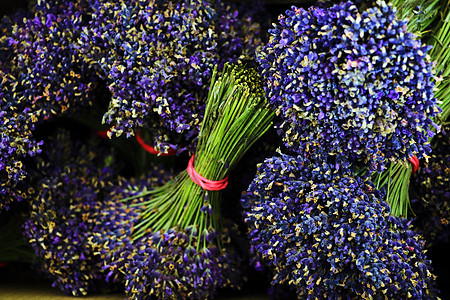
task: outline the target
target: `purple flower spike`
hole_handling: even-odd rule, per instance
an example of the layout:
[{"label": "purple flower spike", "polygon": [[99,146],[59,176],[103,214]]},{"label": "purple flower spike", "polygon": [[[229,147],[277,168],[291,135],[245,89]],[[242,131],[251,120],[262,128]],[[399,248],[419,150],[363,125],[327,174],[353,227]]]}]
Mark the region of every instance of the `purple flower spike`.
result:
[{"label": "purple flower spike", "polygon": [[407,220],[396,219],[389,216],[389,206],[383,200],[383,194],[369,181],[356,176],[349,171],[335,170],[333,164],[326,164],[321,160],[309,160],[305,158],[283,155],[267,159],[259,165],[257,173],[242,201],[245,212],[245,221],[249,227],[249,236],[251,245],[256,257],[261,259],[273,272],[272,284],[277,285],[287,284],[296,291],[300,299],[342,299],[346,297],[359,299],[380,298],[401,299],[405,298],[418,299],[435,299],[436,291],[433,286],[435,277],[431,272],[430,262],[424,254],[423,243],[415,232],[408,229]]},{"label": "purple flower spike", "polygon": [[378,1],[376,6],[360,12],[352,2],[345,2],[326,9],[312,7],[307,10],[295,7],[279,17],[278,23],[269,32],[271,36],[268,44],[256,56],[266,82],[266,94],[279,116],[278,131],[286,146],[296,153],[308,152],[336,156],[340,161],[366,166],[372,171],[382,171],[390,160],[405,161],[415,154],[419,158],[430,152],[428,138],[433,135],[428,129],[435,125],[432,120],[440,110],[433,93],[434,79],[432,64],[427,53],[430,47],[422,44],[413,34],[406,31],[406,21],[398,20],[395,15],[396,9],[382,1]]},{"label": "purple flower spike", "polygon": [[193,141],[198,134],[204,111],[206,98],[213,69],[216,65],[221,69],[226,62],[236,63],[250,60],[254,55],[254,51],[260,40],[256,36],[259,32],[258,26],[250,24],[246,15],[239,16],[235,8],[220,1],[199,0],[191,1],[154,1],[150,4],[142,1],[131,0],[127,1],[97,1],[94,5],[96,10],[89,25],[83,34],[81,40],[86,50],[85,56],[96,68],[99,75],[105,79],[112,96],[108,110],[104,115],[104,122],[113,125],[112,134],[118,136],[124,133],[128,137],[136,134],[137,129],[147,128],[153,136],[156,150],[166,151],[171,143],[178,143],[192,150],[195,145]]}]

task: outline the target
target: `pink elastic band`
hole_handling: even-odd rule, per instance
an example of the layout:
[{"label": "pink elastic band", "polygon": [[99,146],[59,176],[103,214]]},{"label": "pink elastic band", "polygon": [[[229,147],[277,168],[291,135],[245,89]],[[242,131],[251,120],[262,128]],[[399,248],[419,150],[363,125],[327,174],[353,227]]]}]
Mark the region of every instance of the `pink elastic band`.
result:
[{"label": "pink elastic band", "polygon": [[225,178],[219,181],[215,181],[211,180],[205,178],[195,171],[194,166],[193,168],[194,156],[193,154],[189,161],[187,169],[188,174],[189,174],[192,181],[203,188],[204,189],[210,191],[218,191],[226,188],[228,183],[228,176]]},{"label": "pink elastic band", "polygon": [[408,159],[412,164],[413,166],[413,173],[414,173],[418,170],[419,166],[419,161],[416,156],[412,156],[412,157]]},{"label": "pink elastic band", "polygon": [[160,156],[172,156],[176,154],[177,152],[177,150],[173,149],[169,149],[167,153],[165,153],[158,151],[152,146],[144,142],[140,135],[140,131],[138,131],[136,135],[136,139],[143,149],[152,154]]}]

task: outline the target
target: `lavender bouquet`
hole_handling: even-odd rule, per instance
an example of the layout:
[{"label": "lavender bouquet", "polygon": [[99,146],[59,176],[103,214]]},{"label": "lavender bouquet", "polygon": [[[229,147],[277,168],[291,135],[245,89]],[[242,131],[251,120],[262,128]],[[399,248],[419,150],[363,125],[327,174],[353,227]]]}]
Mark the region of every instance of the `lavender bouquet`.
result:
[{"label": "lavender bouquet", "polygon": [[[433,46],[430,51],[430,56],[432,60],[436,61],[434,70],[438,76],[435,79],[435,96],[437,99],[441,110],[439,114],[435,116],[434,120],[437,125],[444,125],[450,113],[450,103],[448,78],[448,74],[449,41],[447,37],[448,28],[449,8],[449,4],[431,0],[423,3],[415,1],[406,4],[401,1],[399,2],[394,1],[392,4],[399,9],[397,13],[399,19],[410,18],[407,26],[408,30],[420,36],[423,41]],[[419,160],[414,156],[409,159],[410,164],[394,161],[390,162],[388,169],[380,173],[373,173],[372,180],[377,183],[377,188],[385,188],[387,191],[386,199],[390,203],[393,215],[406,217],[408,212],[411,208],[409,196],[409,186],[411,175],[416,172],[419,166]],[[432,142],[433,136],[429,136],[428,141]],[[427,155],[424,162],[427,163]]]},{"label": "lavender bouquet", "polygon": [[249,14],[241,16],[234,6],[220,1],[209,0],[183,1],[133,1],[94,1],[94,11],[89,26],[85,27],[80,42],[85,50],[86,59],[106,82],[112,95],[107,112],[104,113],[103,122],[111,125],[110,136],[119,136],[124,134],[128,137],[137,134],[138,129],[149,131],[154,140],[151,144],[159,151],[165,153],[170,149],[181,151],[187,148],[192,151],[198,134],[203,117],[210,79],[215,65],[220,71],[226,62],[235,63],[244,63],[252,60],[256,46],[260,43],[260,32],[258,24],[253,22]]},{"label": "lavender bouquet", "polygon": [[[257,56],[267,84],[266,90],[271,103],[275,107],[280,118],[278,130],[289,150],[298,153],[306,152],[324,156],[334,156],[336,162],[344,168],[365,168],[370,172],[383,171],[392,160],[408,166],[408,159],[414,155],[419,158],[430,153],[428,139],[434,135],[432,128],[437,126],[432,119],[440,112],[434,93],[434,75],[430,58],[426,54],[430,47],[422,44],[413,34],[407,31],[406,22],[397,18],[395,8],[383,2],[377,2],[376,6],[360,12],[352,2],[345,2],[327,9],[313,8],[306,10],[295,7],[279,18],[279,24],[272,28],[270,41]],[[405,215],[404,206],[391,201],[393,215]],[[386,174],[386,181],[390,176],[391,172]]]},{"label": "lavender bouquet", "polygon": [[431,151],[426,139],[434,134],[429,128],[434,124],[432,119],[439,111],[433,92],[434,86],[432,64],[426,53],[430,47],[422,44],[410,33],[406,31],[405,22],[397,19],[394,8],[383,2],[374,7],[361,12],[349,1],[327,9],[313,8],[306,10],[294,7],[279,18],[279,24],[269,31],[271,35],[270,41],[257,56],[266,84],[266,92],[270,102],[277,110],[280,120],[278,127],[286,146],[292,151],[318,153],[335,156],[344,168],[366,166],[371,170],[383,170],[390,160],[405,161],[415,153],[419,158]]},{"label": "lavender bouquet", "polygon": [[238,266],[239,260],[231,244],[232,228],[223,225],[220,213],[221,194],[220,190],[226,187],[227,175],[254,142],[269,129],[273,115],[264,98],[260,80],[255,70],[226,64],[220,76],[215,68],[206,104],[205,115],[199,135],[195,155],[192,156],[187,169],[163,186],[152,190],[145,187],[133,196],[123,199],[123,201],[138,201],[130,204],[138,213],[137,220],[133,227],[133,243],[125,246],[126,250],[121,253],[117,262],[112,261],[110,269],[120,268],[121,263],[127,270],[126,290],[131,297],[140,299],[152,295],[162,298],[205,298],[214,293],[219,287],[239,287],[242,278]]},{"label": "lavender bouquet", "polygon": [[39,259],[35,261],[39,270],[52,280],[52,285],[70,295],[78,296],[85,295],[91,291],[100,291],[105,288],[102,261],[95,248],[89,246],[88,242],[94,232],[98,232],[103,224],[94,221],[101,212],[102,200],[115,178],[114,169],[110,164],[112,159],[104,148],[99,147],[97,138],[86,144],[80,141],[72,142],[69,131],[59,130],[47,140],[44,149],[44,154],[36,159],[36,168],[32,174],[34,179],[35,195],[29,199],[29,207],[26,211],[26,220],[23,226],[23,231],[27,241]]},{"label": "lavender bouquet", "polygon": [[0,208],[8,208],[11,201],[25,199],[31,192],[24,160],[35,156],[41,152],[42,141],[36,140],[33,135],[34,128],[57,116],[74,114],[84,106],[90,105],[96,83],[95,75],[89,71],[88,65],[83,60],[76,44],[81,28],[85,24],[82,11],[88,14],[88,10],[80,10],[81,6],[87,7],[87,1],[67,2],[63,4],[53,0],[51,5],[44,1],[38,1],[32,12],[20,12],[10,17],[4,17],[0,25],[1,30],[0,47],[0,103],[1,113],[0,128],[1,132],[0,163]]},{"label": "lavender bouquet", "polygon": [[436,293],[430,262],[425,255],[424,243],[416,233],[410,230],[408,221],[389,216],[389,206],[383,199],[383,193],[376,189],[372,182],[354,175],[350,170],[337,169],[334,164],[325,163],[319,159],[311,159],[300,156],[281,155],[269,158],[259,165],[258,171],[247,192],[242,199],[245,212],[245,221],[249,227],[249,236],[252,249],[273,272],[272,285],[287,284],[296,291],[299,299],[341,299],[345,297],[367,299],[390,298],[435,299]]}]

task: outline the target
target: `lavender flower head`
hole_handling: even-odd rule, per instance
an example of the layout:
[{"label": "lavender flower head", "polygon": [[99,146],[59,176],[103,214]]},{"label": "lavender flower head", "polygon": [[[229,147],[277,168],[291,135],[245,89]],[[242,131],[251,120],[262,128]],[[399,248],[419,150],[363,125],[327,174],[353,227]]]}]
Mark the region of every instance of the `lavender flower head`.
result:
[{"label": "lavender flower head", "polygon": [[17,96],[17,87],[19,84],[16,72],[14,72],[14,55],[9,46],[9,39],[14,26],[20,26],[25,14],[21,12],[9,17],[6,16],[1,19],[0,26],[0,76],[2,79],[0,83],[0,211],[9,209],[12,201],[20,201],[27,197],[32,191],[26,181],[27,175],[26,168],[23,162],[24,158],[34,156],[39,153],[42,142],[36,141],[32,138],[32,130],[34,130],[34,125],[31,121],[33,114],[29,107],[20,102],[20,97]]},{"label": "lavender flower head", "polygon": [[427,141],[433,134],[429,126],[436,126],[431,119],[440,111],[433,93],[434,77],[431,62],[427,52],[431,47],[422,44],[413,34],[406,31],[406,21],[398,20],[395,15],[395,8],[379,0],[376,6],[360,12],[352,2],[341,3],[327,9],[312,7],[307,10],[295,7],[279,17],[279,21],[270,32],[270,42],[256,55],[267,85],[266,94],[280,117],[278,128],[286,146],[298,154],[307,151],[335,155],[341,160],[348,163],[356,161],[368,166],[370,170],[382,171],[390,160],[405,161],[413,155],[420,158],[431,151]]},{"label": "lavender flower head", "polygon": [[[229,230],[225,229],[220,233],[211,231],[206,235],[196,232],[195,226],[184,230],[174,228],[163,232],[148,233],[145,237],[139,238],[131,249],[122,253],[127,259],[125,271],[126,277],[126,292],[129,297],[135,299],[146,299],[151,295],[161,299],[207,299],[214,295],[219,288],[229,287],[236,288],[241,287],[243,275],[239,272],[240,258],[231,242]],[[217,244],[217,238],[220,242],[220,248]]]},{"label": "lavender flower head", "polygon": [[419,167],[417,173],[413,174],[411,178],[410,193],[412,208],[416,216],[414,222],[415,229],[425,238],[428,247],[437,242],[447,242],[450,234],[449,226],[450,220],[450,155],[449,151],[450,147],[450,126],[444,125],[442,131],[434,137],[431,143],[433,150],[428,161]]},{"label": "lavender flower head", "polygon": [[82,36],[81,41],[87,50],[86,57],[96,68],[98,72],[106,81],[112,96],[108,110],[104,115],[103,121],[113,126],[111,134],[120,135],[125,133],[128,137],[135,134],[142,127],[148,129],[154,137],[156,149],[179,148],[174,143],[190,144],[198,133],[203,114],[210,79],[214,66],[223,67],[225,62],[243,62],[253,57],[255,45],[260,40],[251,36],[259,32],[256,28],[248,26],[248,18],[243,18],[242,25],[237,10],[219,1],[200,0],[175,2],[158,0],[147,2],[130,0],[128,1],[99,1],[95,3],[96,10],[89,25]]},{"label": "lavender flower head", "polygon": [[[164,299],[202,299],[214,295],[217,289],[225,287],[240,287],[243,278],[239,268],[241,260],[230,237],[237,235],[235,226],[227,225],[220,234],[210,229],[208,233],[198,233],[195,225],[183,230],[175,228],[153,232],[149,230],[141,237],[133,239],[132,235],[140,215],[140,210],[133,206],[146,199],[142,196],[127,202],[117,200],[138,195],[142,190],[142,186],[149,187],[155,187],[161,185],[169,179],[167,170],[155,168],[145,178],[130,180],[123,179],[111,189],[96,222],[102,225],[98,232],[94,233],[90,243],[99,252],[104,264],[103,269],[108,281],[124,284],[127,295],[134,299],[146,299],[151,296]],[[216,245],[219,239],[221,246]]]},{"label": "lavender flower head", "polygon": [[128,179],[120,177],[112,183],[98,208],[98,212],[96,216],[95,223],[100,224],[98,231],[92,232],[92,236],[89,240],[90,246],[98,252],[103,262],[102,268],[106,276],[107,282],[124,283],[125,279],[123,275],[124,265],[126,261],[123,257],[123,252],[133,248],[133,242],[132,235],[135,223],[137,223],[139,216],[139,210],[132,206],[142,200],[141,197],[130,202],[132,203],[121,201],[123,199],[134,196],[142,192],[142,186],[149,187],[154,187],[161,186],[171,179],[173,172],[164,168],[156,166],[148,172],[144,178],[134,178]]},{"label": "lavender flower head", "polygon": [[101,149],[86,146],[71,142],[67,131],[60,131],[57,136],[46,144],[45,154],[37,160],[36,187],[36,197],[30,201],[30,207],[27,213],[28,218],[23,227],[25,235],[39,260],[40,268],[53,281],[53,285],[68,294],[76,296],[85,295],[90,291],[103,288],[104,279],[101,258],[88,243],[93,233],[99,231],[102,225],[94,221],[99,217],[103,194],[113,177],[110,167],[105,166],[105,160],[99,155],[94,153],[101,153]]},{"label": "lavender flower head", "polygon": [[[414,300],[432,298],[434,291],[431,287],[434,279],[430,272],[429,262],[420,256],[421,266],[417,269],[415,259],[402,255],[408,251],[409,241],[404,242],[394,237],[389,228],[389,205],[381,200],[383,196],[370,181],[364,180],[347,171],[339,171],[334,166],[318,160],[314,161],[299,157],[283,155],[267,159],[259,165],[257,175],[242,200],[246,216],[245,221],[249,227],[249,236],[252,247],[269,267],[274,271],[273,284],[288,284],[295,289],[300,299],[315,299],[319,298],[340,299],[346,296],[366,299],[379,297],[402,298],[411,294]],[[407,278],[397,276],[396,264],[403,264],[409,271]],[[422,248],[416,247],[419,252],[423,256]],[[400,286],[399,290],[390,286]]]},{"label": "lavender flower head", "polygon": [[29,191],[20,186],[26,186],[27,173],[23,164],[23,158],[32,157],[39,153],[42,142],[35,140],[32,133],[36,126],[46,121],[53,116],[72,113],[84,104],[89,104],[95,84],[93,77],[79,54],[76,44],[83,21],[83,17],[80,8],[85,1],[70,2],[65,0],[63,5],[58,1],[45,2],[39,0],[31,13],[19,13],[10,17],[4,17],[0,25],[1,36],[0,41],[0,100],[1,117],[0,124],[1,135],[0,148],[0,209],[4,207],[8,208],[11,201],[23,199]]}]

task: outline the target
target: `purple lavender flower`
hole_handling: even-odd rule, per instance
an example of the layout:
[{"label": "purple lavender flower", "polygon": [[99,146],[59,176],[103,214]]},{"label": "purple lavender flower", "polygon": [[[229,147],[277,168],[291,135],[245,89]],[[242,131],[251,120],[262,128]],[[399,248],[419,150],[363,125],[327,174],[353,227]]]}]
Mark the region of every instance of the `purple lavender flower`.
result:
[{"label": "purple lavender flower", "polygon": [[66,293],[77,296],[84,295],[89,291],[105,287],[102,265],[102,261],[94,248],[90,247],[88,242],[93,232],[97,232],[102,228],[102,224],[95,222],[99,215],[103,196],[113,177],[111,168],[105,165],[105,159],[98,153],[103,153],[100,148],[71,142],[67,131],[59,131],[58,136],[47,142],[42,157],[37,158],[36,183],[36,197],[30,200],[30,207],[27,213],[28,218],[23,227],[25,235],[39,260],[41,270],[53,280],[53,286],[57,287]]},{"label": "purple lavender flower", "polygon": [[434,243],[440,241],[447,242],[450,232],[449,228],[450,216],[450,155],[449,151],[450,145],[450,126],[443,126],[442,131],[434,137],[431,143],[433,150],[428,159],[411,178],[410,193],[412,209],[416,215],[414,222],[415,229],[426,239],[428,248]]},{"label": "purple lavender flower", "polygon": [[147,173],[145,177],[138,179],[130,178],[132,179],[120,178],[112,184],[98,208],[98,212],[94,223],[101,224],[95,232],[92,232],[92,236],[89,240],[90,246],[98,252],[104,264],[102,268],[108,282],[124,283],[125,279],[123,275],[126,253],[134,247],[132,236],[134,225],[138,221],[139,215],[139,210],[132,205],[141,202],[143,198],[137,198],[130,203],[122,201],[125,198],[132,197],[142,192],[141,187],[156,187],[162,185],[171,179],[173,171],[160,167],[155,167]]},{"label": "purple lavender flower", "polygon": [[4,17],[0,25],[1,36],[0,41],[0,100],[1,117],[0,126],[1,133],[0,148],[0,208],[7,208],[12,200],[21,200],[30,192],[26,182],[27,172],[23,162],[25,158],[34,156],[40,152],[41,141],[36,141],[33,136],[35,126],[44,122],[53,116],[72,113],[85,104],[90,104],[93,89],[95,85],[94,78],[79,54],[76,42],[83,24],[83,16],[80,9],[83,5],[87,7],[87,1],[53,1],[49,2],[39,1],[31,13],[22,13],[9,17]]},{"label": "purple lavender flower", "polygon": [[[217,289],[225,287],[239,287],[242,283],[243,276],[239,270],[241,259],[237,252],[233,241],[237,232],[235,226],[227,225],[220,234],[212,230],[208,234],[196,232],[195,226],[182,230],[174,228],[155,232],[148,231],[141,237],[137,239],[132,239],[132,233],[139,216],[140,210],[133,206],[146,198],[138,197],[130,202],[117,201],[124,198],[136,196],[141,192],[142,186],[149,187],[159,185],[168,180],[168,172],[161,169],[154,169],[145,178],[137,180],[122,180],[112,188],[99,214],[96,223],[102,224],[98,231],[94,233],[90,243],[99,252],[104,264],[103,269],[108,281],[124,284],[127,295],[134,299],[146,299],[151,296],[167,299],[184,299],[188,298],[201,299],[215,294]],[[220,248],[216,242],[220,240]]]},{"label": "purple lavender flower", "polygon": [[406,21],[397,20],[394,8],[379,0],[376,6],[361,12],[350,2],[341,3],[328,9],[312,7],[307,10],[295,7],[279,17],[279,23],[269,31],[271,35],[269,42],[256,56],[267,84],[266,94],[280,117],[278,128],[286,146],[297,153],[308,152],[323,152],[347,163],[357,162],[368,166],[370,170],[382,171],[390,160],[405,161],[413,155],[421,157],[431,151],[427,141],[433,134],[429,126],[436,126],[431,119],[439,112],[433,92],[434,78],[431,60],[426,54],[430,47],[422,44],[413,34],[406,31]]},{"label": "purple lavender flower", "polygon": [[[242,283],[242,275],[239,269],[240,259],[230,242],[230,233],[225,228],[220,234],[211,232],[206,235],[197,233],[193,226],[185,230],[171,229],[164,232],[155,232],[137,240],[129,252],[125,251],[122,255],[127,257],[125,272],[126,276],[126,291],[128,296],[134,299],[146,299],[151,295],[164,299],[206,299],[215,294],[219,288],[228,287],[239,287]],[[216,242],[217,238],[220,242],[220,248]]]},{"label": "purple lavender flower", "polygon": [[[434,279],[430,272],[430,264],[425,258],[416,234],[414,242],[405,239],[403,235],[390,229],[389,208],[388,204],[382,200],[383,194],[375,188],[371,182],[355,176],[350,170],[338,170],[334,165],[318,160],[283,155],[267,159],[259,166],[257,175],[242,200],[246,215],[245,221],[249,227],[250,243],[266,264],[273,269],[273,284],[288,284],[295,289],[299,297],[307,299],[325,298],[332,299],[340,299],[346,296],[361,298],[376,298],[380,297],[403,298],[410,294],[415,299],[430,299],[434,297],[433,283]],[[408,270],[408,276],[398,276],[397,268],[401,265]],[[411,245],[417,255],[410,258],[404,255]],[[413,236],[412,231],[405,234]],[[419,260],[420,268],[416,265]]]},{"label": "purple lavender flower", "polygon": [[112,96],[108,110],[104,115],[104,122],[113,125],[112,134],[119,135],[123,133],[128,137],[135,134],[137,130],[143,127],[148,129],[154,137],[156,149],[178,148],[176,143],[182,143],[189,148],[195,147],[191,143],[198,133],[203,114],[208,87],[214,66],[223,67],[225,62],[242,62],[251,58],[258,39],[251,36],[259,31],[248,26],[248,18],[245,22],[245,28],[240,32],[241,22],[237,12],[234,8],[219,1],[198,0],[194,1],[154,1],[150,4],[139,1],[99,1],[95,3],[96,11],[92,16],[92,20],[82,35],[82,42],[87,51],[86,56],[106,81]]}]

